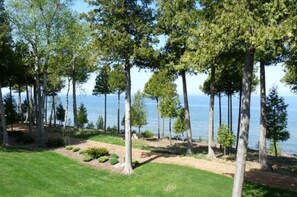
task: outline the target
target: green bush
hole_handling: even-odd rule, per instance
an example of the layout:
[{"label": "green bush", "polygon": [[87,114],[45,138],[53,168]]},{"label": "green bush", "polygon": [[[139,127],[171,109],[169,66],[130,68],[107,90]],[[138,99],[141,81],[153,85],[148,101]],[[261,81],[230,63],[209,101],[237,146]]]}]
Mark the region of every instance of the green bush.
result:
[{"label": "green bush", "polygon": [[67,150],[72,150],[74,147],[70,145],[69,145],[65,147]]},{"label": "green bush", "polygon": [[88,162],[94,159],[93,158],[91,155],[85,154],[83,158],[84,163],[85,162]]},{"label": "green bush", "polygon": [[85,154],[85,150],[81,150],[80,149],[79,154]]},{"label": "green bush", "polygon": [[46,144],[47,147],[54,148],[61,147],[65,145],[64,140],[61,138],[51,138],[53,139],[48,139],[47,143]]},{"label": "green bush", "polygon": [[102,156],[98,158],[99,163],[104,163],[109,160],[109,157],[107,156]]},{"label": "green bush", "polygon": [[231,146],[235,142],[236,138],[235,137],[229,129],[228,126],[223,124],[223,125],[220,126],[218,130],[218,143],[224,147],[224,156],[226,153],[226,148]]},{"label": "green bush", "polygon": [[85,153],[86,153],[90,155],[90,157],[91,155],[93,159],[96,159],[100,157],[100,156],[104,156],[109,154],[109,150],[108,152],[107,148],[91,147],[87,149],[86,148]]},{"label": "green bush", "polygon": [[111,165],[115,165],[115,164],[119,163],[118,158],[115,158],[113,157],[109,160]]},{"label": "green bush", "polygon": [[117,127],[116,126],[110,127],[108,125],[107,130],[107,132],[113,133],[117,133],[118,131]]},{"label": "green bush", "polygon": [[111,158],[117,158],[118,160],[119,156],[115,153],[112,153],[111,156]]},{"label": "green bush", "polygon": [[197,143],[202,143],[203,140],[202,139],[200,135],[198,139],[197,138]]},{"label": "green bush", "polygon": [[136,159],[132,159],[132,166],[137,166],[139,163]]},{"label": "green bush", "polygon": [[75,147],[71,150],[73,150],[73,152],[77,152],[81,150],[80,149],[79,147]]},{"label": "green bush", "polygon": [[149,130],[145,130],[147,131],[141,132],[141,137],[144,138],[153,138],[154,136],[153,132]]}]

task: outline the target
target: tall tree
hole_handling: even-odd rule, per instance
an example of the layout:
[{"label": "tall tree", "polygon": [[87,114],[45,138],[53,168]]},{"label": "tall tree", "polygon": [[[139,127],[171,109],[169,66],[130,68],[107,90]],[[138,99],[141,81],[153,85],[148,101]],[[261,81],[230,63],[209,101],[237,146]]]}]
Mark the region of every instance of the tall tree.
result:
[{"label": "tall tree", "polygon": [[163,50],[164,55],[166,59],[167,66],[172,68],[180,75],[182,79],[183,89],[184,102],[185,114],[185,121],[187,125],[187,140],[188,144],[187,151],[188,154],[193,154],[192,145],[192,134],[189,108],[187,92],[186,73],[190,71],[189,65],[182,61],[182,57],[184,53],[188,50],[188,46],[186,42],[189,35],[189,31],[191,27],[195,27],[197,24],[197,9],[195,0],[182,1],[178,0],[164,0],[158,2],[157,28],[160,32],[160,34],[163,34],[168,37],[165,46]]},{"label": "tall tree", "polygon": [[138,133],[140,133],[140,128],[145,125],[147,124],[147,112],[145,102],[145,98],[141,92],[139,91],[137,91],[134,95],[133,104],[132,102],[131,109],[131,122],[132,126],[137,126],[138,128]]},{"label": "tall tree", "polygon": [[104,131],[106,131],[106,124],[107,112],[106,107],[107,109],[107,94],[113,93],[111,92],[113,91],[111,88],[109,82],[110,66],[108,65],[104,65],[103,67],[99,68],[99,71],[95,81],[95,85],[93,91],[93,95],[99,95],[103,94],[104,96]]},{"label": "tall tree", "polygon": [[94,43],[100,53],[100,61],[106,62],[118,63],[125,66],[124,67],[126,77],[125,108],[125,162],[124,173],[129,174],[133,172],[131,163],[132,159],[131,134],[131,122],[130,117],[131,113],[131,81],[130,70],[133,65],[144,67],[153,65],[149,58],[154,54],[154,50],[152,46],[152,27],[154,24],[152,13],[151,0],[120,0],[116,1],[102,0],[89,0],[88,3],[95,8],[84,17],[90,22],[92,27],[95,31],[94,36]]},{"label": "tall tree", "polygon": [[109,74],[109,85],[113,92],[117,94],[117,120],[118,134],[120,131],[120,98],[121,94],[125,91],[125,73],[124,69],[122,65],[116,64]]}]

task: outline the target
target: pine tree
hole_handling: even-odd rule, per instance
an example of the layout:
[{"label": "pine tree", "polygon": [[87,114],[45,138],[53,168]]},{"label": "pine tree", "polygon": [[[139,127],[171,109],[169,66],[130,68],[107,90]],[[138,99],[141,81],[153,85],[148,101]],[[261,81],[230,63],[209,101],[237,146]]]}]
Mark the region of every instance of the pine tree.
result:
[{"label": "pine tree", "polygon": [[78,110],[77,119],[79,128],[83,129],[85,124],[88,123],[87,113],[87,109],[85,108],[84,104],[81,104]]},{"label": "pine tree", "polygon": [[64,109],[62,104],[60,103],[57,107],[56,112],[57,110],[56,115],[56,117],[59,122],[60,120],[60,125],[62,125],[62,122],[66,121],[65,120],[65,109]]},{"label": "pine tree", "polygon": [[143,94],[139,91],[137,91],[134,96],[134,99],[131,108],[131,120],[132,126],[137,126],[138,128],[138,133],[140,133],[140,128],[145,125],[147,124],[147,112],[144,98]]}]

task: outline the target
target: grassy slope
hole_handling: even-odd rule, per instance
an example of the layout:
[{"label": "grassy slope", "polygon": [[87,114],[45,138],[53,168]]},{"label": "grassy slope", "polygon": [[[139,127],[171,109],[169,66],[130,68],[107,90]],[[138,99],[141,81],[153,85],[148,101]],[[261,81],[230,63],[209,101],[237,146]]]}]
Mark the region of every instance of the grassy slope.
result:
[{"label": "grassy slope", "polygon": [[[18,150],[6,150],[0,149],[0,186],[1,196],[28,196],[32,197],[37,196],[130,196],[231,196],[232,179],[227,177],[185,167],[161,164],[146,164],[136,169],[134,174],[130,176],[125,176],[116,174],[106,171],[92,169],[55,153],[49,152],[34,152]],[[294,196],[294,193],[248,184],[245,192],[251,194],[246,196]]]}]

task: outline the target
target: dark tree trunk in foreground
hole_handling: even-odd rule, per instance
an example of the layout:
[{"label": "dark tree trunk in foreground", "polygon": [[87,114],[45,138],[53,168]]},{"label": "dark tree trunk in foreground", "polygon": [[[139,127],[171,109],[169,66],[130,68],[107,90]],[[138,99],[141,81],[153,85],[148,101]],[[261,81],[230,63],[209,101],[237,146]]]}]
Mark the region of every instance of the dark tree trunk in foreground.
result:
[{"label": "dark tree trunk in foreground", "polygon": [[2,95],[2,85],[0,81],[0,107],[1,123],[1,127],[0,127],[2,131],[3,135],[3,145],[9,145],[8,136],[6,124],[5,113],[5,109],[2,98],[3,98]]},{"label": "dark tree trunk in foreground", "polygon": [[132,150],[131,131],[131,87],[131,82],[130,67],[129,63],[126,63],[125,67],[126,77],[126,85],[125,104],[125,159],[124,170],[124,174],[130,174],[133,172],[132,165]]},{"label": "dark tree trunk in foreground", "polygon": [[221,127],[222,123],[222,116],[221,103],[221,93],[219,93],[219,124]]},{"label": "dark tree trunk in foreground", "polygon": [[265,65],[263,61],[260,61],[260,100],[261,102],[260,106],[261,112],[260,116],[261,116],[260,130],[259,149],[259,161],[262,169],[267,170],[269,169],[269,165],[267,161],[266,142],[266,127],[267,129],[266,122],[266,109],[265,111],[266,105],[266,97],[265,70]]},{"label": "dark tree trunk in foreground", "polygon": [[192,132],[191,128],[190,115],[188,101],[187,88],[186,77],[186,73],[185,71],[181,71],[181,74],[183,86],[184,103],[185,113],[185,121],[187,132],[187,153],[189,154],[193,154],[192,141]]},{"label": "dark tree trunk in foreground", "polygon": [[209,113],[209,122],[208,139],[208,157],[210,158],[214,158],[216,157],[214,151],[212,147],[214,144],[214,108],[215,90],[215,84],[214,86],[215,80],[215,69],[214,64],[211,68],[211,73],[210,96]]},{"label": "dark tree trunk in foreground", "polygon": [[240,130],[239,137],[238,148],[236,158],[236,168],[234,178],[232,197],[240,197],[242,196],[244,177],[246,161],[247,150],[248,142],[249,131],[250,121],[250,113],[251,89],[253,69],[254,53],[254,48],[249,48],[246,53],[244,70],[243,74],[242,89],[241,112]]}]

